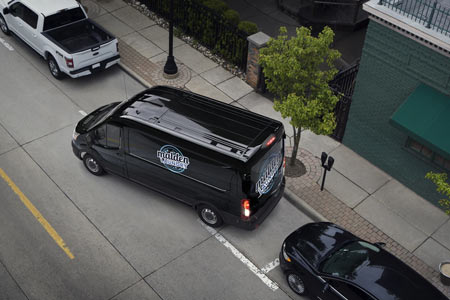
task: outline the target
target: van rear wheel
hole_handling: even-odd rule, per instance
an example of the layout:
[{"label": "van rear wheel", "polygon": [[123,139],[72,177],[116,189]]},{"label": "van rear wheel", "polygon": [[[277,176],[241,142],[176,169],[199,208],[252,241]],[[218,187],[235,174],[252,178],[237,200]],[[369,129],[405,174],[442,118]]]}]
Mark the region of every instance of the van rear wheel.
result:
[{"label": "van rear wheel", "polygon": [[207,205],[202,205],[198,207],[197,211],[200,218],[203,222],[209,226],[214,227],[219,227],[223,224],[223,220],[217,210]]},{"label": "van rear wheel", "polygon": [[83,158],[83,161],[85,166],[89,172],[97,176],[99,176],[105,173],[104,170],[95,158],[88,154],[85,154]]}]

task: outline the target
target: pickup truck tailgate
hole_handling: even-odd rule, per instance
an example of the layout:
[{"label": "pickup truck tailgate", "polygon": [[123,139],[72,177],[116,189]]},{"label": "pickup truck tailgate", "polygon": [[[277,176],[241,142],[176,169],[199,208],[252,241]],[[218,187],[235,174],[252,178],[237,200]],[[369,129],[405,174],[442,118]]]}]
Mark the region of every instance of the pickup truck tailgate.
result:
[{"label": "pickup truck tailgate", "polygon": [[113,40],[104,44],[79,52],[73,54],[74,68],[78,69],[92,65],[116,55],[118,55],[117,48],[116,43],[117,45],[117,40]]}]

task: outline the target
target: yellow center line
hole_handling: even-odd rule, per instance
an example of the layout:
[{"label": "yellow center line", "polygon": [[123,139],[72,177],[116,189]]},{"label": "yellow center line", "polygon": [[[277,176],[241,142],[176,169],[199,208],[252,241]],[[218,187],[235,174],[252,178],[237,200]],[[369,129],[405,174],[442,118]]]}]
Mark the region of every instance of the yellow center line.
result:
[{"label": "yellow center line", "polygon": [[74,259],[74,256],[63,240],[55,230],[41,214],[38,210],[16,185],[0,167],[0,175],[4,180],[19,197],[22,202],[39,222],[62,250],[65,252],[70,259]]}]

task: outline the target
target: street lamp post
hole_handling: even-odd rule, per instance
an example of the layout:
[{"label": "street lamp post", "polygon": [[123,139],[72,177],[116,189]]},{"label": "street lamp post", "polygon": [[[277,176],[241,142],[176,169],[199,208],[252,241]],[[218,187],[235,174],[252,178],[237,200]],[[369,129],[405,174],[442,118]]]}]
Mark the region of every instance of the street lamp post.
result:
[{"label": "street lamp post", "polygon": [[173,23],[174,15],[173,0],[170,0],[170,14],[169,19],[170,17],[169,24],[169,54],[167,58],[167,60],[164,67],[164,76],[167,78],[174,78],[178,76],[178,70],[173,54]]}]

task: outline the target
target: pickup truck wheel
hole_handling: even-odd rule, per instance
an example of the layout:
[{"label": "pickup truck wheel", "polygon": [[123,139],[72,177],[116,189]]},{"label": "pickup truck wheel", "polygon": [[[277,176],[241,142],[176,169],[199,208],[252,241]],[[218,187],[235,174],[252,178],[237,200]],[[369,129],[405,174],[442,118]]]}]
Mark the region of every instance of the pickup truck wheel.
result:
[{"label": "pickup truck wheel", "polygon": [[197,208],[198,215],[203,222],[209,226],[214,227],[220,227],[223,223],[222,217],[220,215],[215,209],[209,206],[205,205],[202,205]]},{"label": "pickup truck wheel", "polygon": [[0,15],[0,28],[5,35],[10,35],[10,31],[3,16]]},{"label": "pickup truck wheel", "polygon": [[89,172],[97,176],[103,175],[105,173],[104,170],[95,158],[88,154],[85,154],[83,158],[83,161],[85,166]]},{"label": "pickup truck wheel", "polygon": [[53,56],[49,55],[47,61],[49,69],[53,77],[59,80],[63,78],[63,73],[61,72],[57,63]]}]

